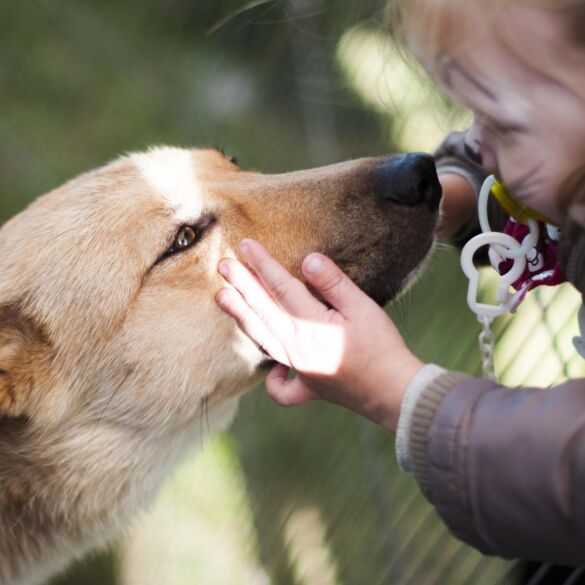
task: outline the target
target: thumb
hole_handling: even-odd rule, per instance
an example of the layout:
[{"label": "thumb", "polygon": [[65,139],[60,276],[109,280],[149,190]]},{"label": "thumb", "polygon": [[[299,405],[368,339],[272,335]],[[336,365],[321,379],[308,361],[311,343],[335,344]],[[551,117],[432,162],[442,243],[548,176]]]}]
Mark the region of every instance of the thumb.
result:
[{"label": "thumb", "polygon": [[266,389],[270,397],[281,406],[289,407],[302,405],[318,398],[317,394],[307,387],[299,376],[295,375],[292,379],[288,379],[289,368],[280,363],[271,370],[266,379]]},{"label": "thumb", "polygon": [[355,308],[356,304],[367,297],[331,259],[319,253],[313,253],[305,258],[302,267],[303,272],[307,280],[325,300],[344,316],[347,316]]}]

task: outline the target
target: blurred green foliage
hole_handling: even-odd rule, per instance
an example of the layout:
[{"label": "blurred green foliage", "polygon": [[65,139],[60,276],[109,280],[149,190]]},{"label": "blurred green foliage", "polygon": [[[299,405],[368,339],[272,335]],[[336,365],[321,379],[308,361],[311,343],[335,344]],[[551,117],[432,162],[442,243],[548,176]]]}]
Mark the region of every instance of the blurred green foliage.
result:
[{"label": "blurred green foliage", "polygon": [[[244,165],[271,171],[290,169],[380,151],[385,148],[375,115],[362,108],[334,65],[334,46],[342,30],[374,9],[370,1],[349,8],[350,2],[317,2],[295,8],[295,2],[250,3],[247,10],[242,2],[67,0],[0,3],[0,136],[0,166],[3,176],[0,215],[6,217],[20,208],[24,202],[80,172],[109,160],[118,154],[162,143],[185,145],[218,145],[238,154]],[[324,129],[319,139],[323,149],[311,149],[306,129],[312,123]]]}]

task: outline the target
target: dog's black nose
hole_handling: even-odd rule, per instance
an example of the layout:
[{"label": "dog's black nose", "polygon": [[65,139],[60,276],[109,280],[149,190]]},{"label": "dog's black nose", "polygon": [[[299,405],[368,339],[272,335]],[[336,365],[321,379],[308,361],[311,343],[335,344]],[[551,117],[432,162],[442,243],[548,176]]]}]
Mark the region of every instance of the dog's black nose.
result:
[{"label": "dog's black nose", "polygon": [[442,194],[442,190],[438,178],[434,161],[430,155],[419,153],[397,155],[384,161],[381,166],[377,169],[380,174],[377,191],[377,195],[380,199],[387,200],[403,205],[412,206],[427,203],[430,209],[434,211],[438,208]]}]

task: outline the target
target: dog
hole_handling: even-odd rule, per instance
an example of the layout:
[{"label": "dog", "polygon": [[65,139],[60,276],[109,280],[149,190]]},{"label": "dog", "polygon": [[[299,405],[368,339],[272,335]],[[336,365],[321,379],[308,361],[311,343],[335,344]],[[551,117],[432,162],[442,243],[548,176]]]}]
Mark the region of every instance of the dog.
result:
[{"label": "dog", "polygon": [[221,257],[236,257],[237,243],[246,236],[260,241],[286,268],[301,279],[301,260],[313,250],[327,254],[367,293],[382,305],[397,295],[415,276],[432,248],[442,194],[432,157],[420,154],[357,160],[311,170],[269,176],[243,169],[217,150],[162,147],[128,155],[76,178],[36,200],[0,229],[0,583],[14,585],[41,583],[92,548],[105,545],[118,534],[135,512],[149,503],[163,481],[188,451],[202,442],[202,436],[225,428],[235,416],[239,396],[262,380],[269,359],[216,305],[214,296],[224,283],[216,269]]}]

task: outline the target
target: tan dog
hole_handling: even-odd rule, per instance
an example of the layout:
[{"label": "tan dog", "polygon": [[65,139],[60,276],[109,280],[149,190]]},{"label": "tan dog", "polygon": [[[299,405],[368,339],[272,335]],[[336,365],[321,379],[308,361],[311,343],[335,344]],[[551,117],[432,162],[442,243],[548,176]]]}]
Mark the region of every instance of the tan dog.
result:
[{"label": "tan dog", "polygon": [[315,249],[330,255],[365,290],[382,304],[404,287],[432,246],[440,192],[432,159],[421,155],[360,160],[309,171],[270,176],[244,171],[217,151],[164,148],[125,157],[71,181],[36,201],[0,230],[0,583],[7,584],[39,583],[90,548],[104,544],[114,536],[137,509],[145,505],[180,458],[204,436],[229,424],[236,410],[238,396],[261,380],[267,357],[217,307],[213,297],[223,282],[216,270],[219,259],[233,254],[241,237],[257,238],[287,268],[297,274],[303,257]]}]

